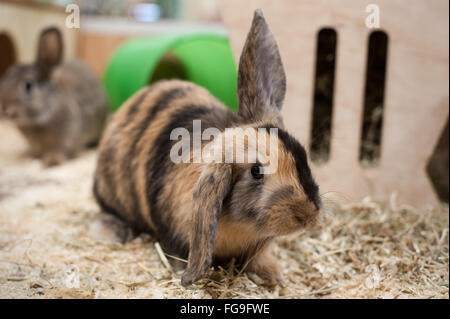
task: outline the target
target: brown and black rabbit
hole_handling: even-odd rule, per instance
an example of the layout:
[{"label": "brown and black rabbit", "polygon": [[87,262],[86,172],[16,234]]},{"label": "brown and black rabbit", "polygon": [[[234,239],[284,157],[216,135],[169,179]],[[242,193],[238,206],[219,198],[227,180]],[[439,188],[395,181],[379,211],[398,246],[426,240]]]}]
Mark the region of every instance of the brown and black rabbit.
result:
[{"label": "brown and black rabbit", "polygon": [[[280,111],[285,95],[285,76],[277,45],[260,10],[256,10],[239,65],[238,86],[239,111],[234,114],[204,89],[191,83],[177,80],[163,81],[141,90],[128,100],[113,117],[101,139],[93,192],[103,210],[115,214],[137,230],[151,232],[157,237],[166,253],[189,260],[180,282],[186,286],[201,278],[211,265],[225,263],[233,258],[248,271],[254,272],[267,281],[274,283],[281,278],[275,258],[271,256],[270,245],[275,237],[296,232],[316,222],[321,205],[317,186],[310,171],[305,150],[297,140],[285,131]],[[198,148],[218,151],[220,156],[233,151],[228,143],[223,149],[221,142],[236,131],[246,129],[246,142],[240,142],[246,150],[258,148],[256,144],[259,136],[277,150],[277,156],[268,155],[258,149],[255,162],[221,161],[193,161],[196,145],[189,149],[189,156],[176,164],[172,159],[173,149],[180,141],[173,138],[172,133],[180,128],[193,135],[194,120],[201,120],[202,129],[217,128],[220,134],[213,140],[202,141]],[[270,174],[264,171],[275,160],[278,168]]]},{"label": "brown and black rabbit", "polygon": [[53,26],[42,31],[39,41],[36,61],[32,64],[14,66],[9,69],[0,83],[0,115],[13,121],[28,142],[33,155],[42,159],[44,166],[56,165],[73,156],[82,148],[91,144],[95,144],[99,140],[108,111],[107,101],[101,84],[87,66],[78,60],[63,62],[63,42],[61,32]]}]

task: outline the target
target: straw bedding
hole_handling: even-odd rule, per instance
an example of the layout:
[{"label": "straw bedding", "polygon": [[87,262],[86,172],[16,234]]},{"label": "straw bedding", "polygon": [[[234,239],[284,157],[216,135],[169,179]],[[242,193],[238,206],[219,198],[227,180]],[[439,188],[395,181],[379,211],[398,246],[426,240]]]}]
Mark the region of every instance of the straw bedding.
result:
[{"label": "straw bedding", "polygon": [[283,270],[282,286],[266,287],[256,275],[239,273],[232,263],[227,267],[209,271],[207,278],[186,289],[180,285],[180,274],[172,272],[165,260],[171,258],[158,251],[158,245],[151,236],[143,235],[125,243],[120,240],[126,230],[110,217],[101,213],[90,192],[96,156],[95,150],[86,151],[77,158],[57,168],[42,169],[39,161],[29,158],[26,154],[26,145],[16,131],[8,124],[0,122],[0,235],[0,298],[282,298],[449,298],[449,217],[448,206],[420,209],[398,204],[394,193],[385,203],[376,203],[367,198],[358,203],[351,203],[324,195],[326,207],[320,226],[310,231],[277,240],[275,252]]}]

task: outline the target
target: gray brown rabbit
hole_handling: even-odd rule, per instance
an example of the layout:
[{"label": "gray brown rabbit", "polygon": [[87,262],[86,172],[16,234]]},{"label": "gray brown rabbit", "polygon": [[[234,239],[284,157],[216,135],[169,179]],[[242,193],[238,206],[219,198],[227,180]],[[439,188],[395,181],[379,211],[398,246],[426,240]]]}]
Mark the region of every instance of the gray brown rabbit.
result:
[{"label": "gray brown rabbit", "polygon": [[63,42],[61,33],[58,29],[51,27],[42,31],[39,41],[36,61],[32,64],[14,66],[9,69],[0,83],[0,115],[13,121],[29,143],[32,155],[41,158],[45,166],[56,165],[73,156],[84,147],[97,142],[101,134],[108,111],[106,99],[101,84],[87,66],[78,60],[63,62]]},{"label": "gray brown rabbit", "polygon": [[[284,99],[286,83],[284,71],[276,42],[260,10],[256,10],[239,65],[238,82],[239,111],[235,114],[199,86],[179,80],[163,81],[142,89],[127,101],[116,113],[107,127],[100,143],[99,154],[94,183],[94,194],[102,209],[119,217],[138,231],[149,232],[155,235],[166,253],[189,260],[180,282],[185,286],[199,280],[212,265],[226,263],[234,257],[240,266],[270,282],[279,281],[280,273],[276,261],[271,255],[270,247],[275,237],[292,233],[314,224],[318,217],[321,204],[318,189],[308,165],[306,152],[299,142],[284,129],[280,111]],[[231,151],[228,144],[220,144],[227,136],[240,129],[246,129],[247,138],[240,142],[246,150],[259,148],[256,144],[260,137],[278,150],[276,158],[258,149],[256,162],[194,161],[195,145],[189,149],[189,154],[178,164],[171,159],[173,148],[181,141],[171,139],[174,129],[183,128],[192,135],[194,131],[194,120],[201,120],[202,129],[217,128],[220,133],[217,139],[202,141],[198,148],[212,152],[204,154],[219,154],[222,160]],[[270,174],[264,170],[275,161],[278,168]],[[276,137],[269,128],[277,130]]]}]

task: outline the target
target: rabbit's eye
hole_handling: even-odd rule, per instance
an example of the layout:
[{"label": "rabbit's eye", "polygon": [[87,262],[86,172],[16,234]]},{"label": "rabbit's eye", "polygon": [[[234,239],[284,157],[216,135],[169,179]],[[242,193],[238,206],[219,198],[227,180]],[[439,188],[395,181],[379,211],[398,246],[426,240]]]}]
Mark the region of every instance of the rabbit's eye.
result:
[{"label": "rabbit's eye", "polygon": [[29,94],[31,92],[33,85],[31,81],[25,81],[24,88],[26,93]]},{"label": "rabbit's eye", "polygon": [[262,179],[264,176],[263,172],[263,168],[259,165],[253,165],[251,168],[251,172],[252,176],[256,179]]}]

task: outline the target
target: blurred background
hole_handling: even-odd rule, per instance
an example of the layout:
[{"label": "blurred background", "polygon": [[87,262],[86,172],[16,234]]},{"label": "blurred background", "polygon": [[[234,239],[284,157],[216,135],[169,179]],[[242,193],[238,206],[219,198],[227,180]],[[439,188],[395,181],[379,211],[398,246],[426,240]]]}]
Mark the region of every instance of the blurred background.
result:
[{"label": "blurred background", "polygon": [[[64,12],[68,4],[75,4],[79,6],[81,17],[81,28],[75,31],[79,36],[75,45],[73,37],[66,39],[66,53],[67,57],[77,56],[87,61],[98,75],[102,75],[106,61],[115,48],[132,36],[141,35],[153,35],[184,32],[184,33],[203,32],[226,34],[220,19],[218,4],[218,0],[75,0],[1,0],[1,12],[3,20],[1,24],[14,24],[11,29],[28,29],[21,38],[12,40],[15,46],[19,46],[14,53],[6,49],[5,39],[2,40],[2,54],[0,70],[0,75],[16,54],[16,59],[27,62],[34,57],[34,51],[21,52],[20,47],[22,43],[28,41],[29,48],[34,47],[37,38],[32,36],[38,31],[41,21],[45,20],[46,24],[57,19],[60,14],[69,15]],[[25,16],[29,19],[20,19]],[[2,33],[2,37],[8,36]],[[4,31],[0,27],[0,32]]]}]

